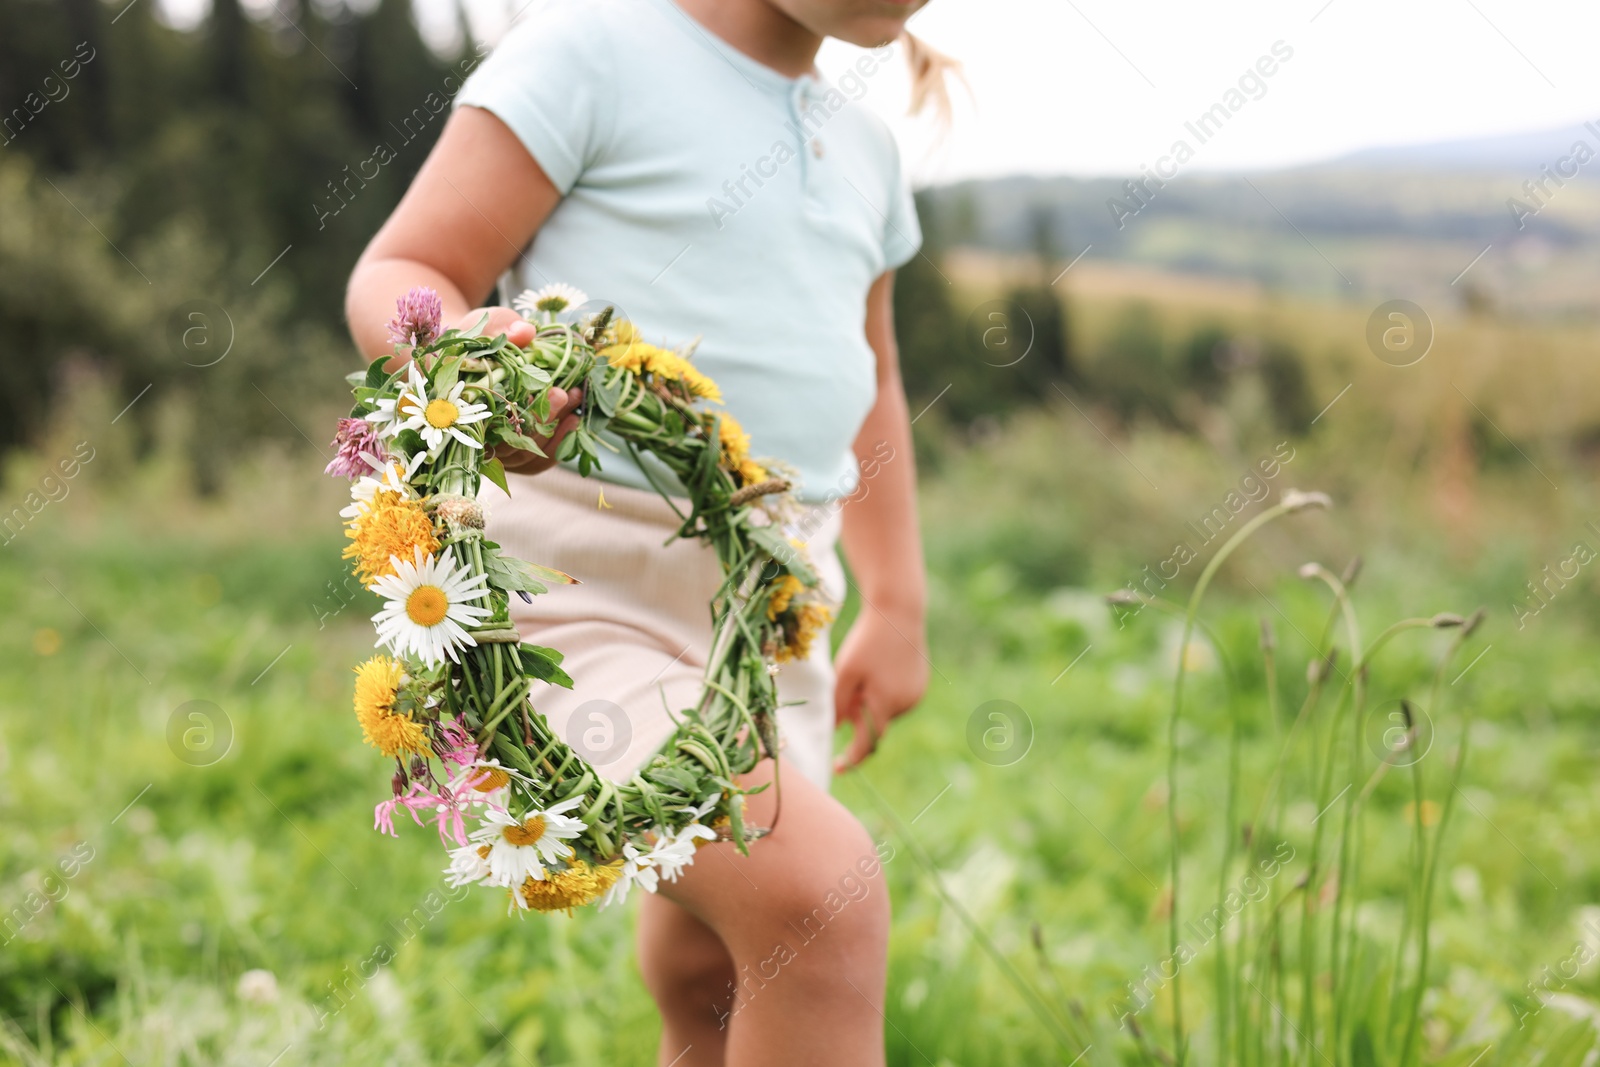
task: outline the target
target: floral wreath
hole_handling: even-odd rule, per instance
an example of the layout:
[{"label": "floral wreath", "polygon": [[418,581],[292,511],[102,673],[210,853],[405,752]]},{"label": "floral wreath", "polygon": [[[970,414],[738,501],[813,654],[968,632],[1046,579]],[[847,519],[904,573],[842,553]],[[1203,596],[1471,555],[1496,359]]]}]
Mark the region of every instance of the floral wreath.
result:
[{"label": "floral wreath", "polygon": [[[584,316],[585,295],[567,285],[523,293],[513,304],[537,330],[526,349],[482,332],[487,316],[471,330],[440,330],[442,303],[433,289],[417,288],[401,298],[388,330],[396,351],[350,376],[356,401],[350,417],[340,420],[328,473],[352,479],[352,503],[342,511],[355,575],[385,602],[373,619],[381,652],[355,669],[354,709],[366,742],[396,762],[392,798],[376,805],[375,828],[392,835],[397,811],[435,825],[449,853],[450,884],[509,889],[513,908],[547,911],[622,901],[635,883],[648,892],[677,877],[709,840],[732,840],[741,852],[766,831],[743,822],[743,788],[736,779],[778,750],[776,672],[782,662],[801,659],[832,614],[800,542],[783,533],[797,515],[792,467],[750,457],[749,438],[731,414],[704,408],[722,402],[717,386],[690,362],[693,345],[674,351],[649,344],[610,308]],[[544,454],[529,434],[552,435],[551,389],[587,391],[578,425],[560,440],[556,459],[574,460],[583,476],[600,467],[601,430],[613,432],[636,458],[641,448],[660,459],[688,492],[687,514],[653,481],[683,519],[676,536],[701,538],[714,548],[726,577],[711,601],[713,635],[700,700],[674,716],[676,731],[628,782],[612,783],[555,734],[530,700],[534,680],[572,687],[559,651],[523,643],[508,614],[511,595],[530,598],[575,577],[506,555],[486,536],[483,506],[475,499],[483,477],[509,492],[497,444]],[[410,360],[392,372],[384,368],[397,357]]]}]

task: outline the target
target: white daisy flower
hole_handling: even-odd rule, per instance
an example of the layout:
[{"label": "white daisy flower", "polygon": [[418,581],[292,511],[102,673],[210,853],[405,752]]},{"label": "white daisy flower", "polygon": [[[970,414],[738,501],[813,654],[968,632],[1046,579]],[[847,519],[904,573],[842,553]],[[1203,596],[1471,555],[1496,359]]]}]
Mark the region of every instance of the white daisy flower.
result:
[{"label": "white daisy flower", "polygon": [[442,663],[447,656],[458,663],[457,649],[477,644],[464,628],[492,614],[490,608],[470,603],[486,596],[487,575],[472,575],[465,564],[458,568],[450,548],[435,559],[416,546],[414,563],[391,556],[395,573],[377,578],[370,588],[387,601],[382,610],[373,617],[380,645],[387,645],[398,657],[419,659],[429,667]]},{"label": "white daisy flower", "polygon": [[659,873],[648,856],[631,843],[625,843],[623,849],[624,859],[619,877],[599,900],[598,905],[602,910],[612,905],[625,902],[634,884],[639,884],[644,891],[654,893],[658,887]]},{"label": "white daisy flower", "polygon": [[448,775],[447,792],[457,797],[464,805],[481,805],[504,810],[508,807],[511,781],[516,778],[527,782],[527,776],[505,766],[495,757],[456,768]]},{"label": "white daisy flower", "polygon": [[[622,874],[599,900],[600,908],[624,902],[635,883],[645,892],[657,893],[661,881],[675,882],[686,867],[694,861],[697,840],[716,840],[717,834],[709,828],[695,821],[674,835],[661,827],[656,828],[657,842],[645,853],[631,843],[624,844]],[[715,799],[697,808],[682,808],[678,810],[705,815],[719,798]]]},{"label": "white daisy flower", "polygon": [[487,405],[464,401],[461,396],[467,383],[458,380],[447,395],[428,398],[425,380],[408,387],[408,391],[400,400],[412,399],[406,409],[411,413],[399,425],[399,430],[414,429],[422,436],[431,454],[437,454],[449,437],[473,448],[481,448],[482,444],[460,430],[461,426],[482,421],[491,415]]},{"label": "white daisy flower", "polygon": [[489,846],[475,843],[449,850],[450,864],[445,870],[448,882],[452,887],[474,884],[486,884],[492,873],[486,860],[490,850]]},{"label": "white daisy flower", "polygon": [[532,320],[541,313],[553,315],[565,310],[578,307],[588,302],[588,295],[573,286],[562,283],[554,283],[535,290],[525,290],[513,300],[513,307],[526,319]]},{"label": "white daisy flower", "polygon": [[662,878],[669,882],[675,882],[684,869],[694,861],[698,840],[713,841],[717,838],[716,832],[697,822],[685,827],[676,834],[661,833],[657,842],[648,855],[654,867],[658,869]]},{"label": "white daisy flower", "polygon": [[[527,879],[545,880],[548,868],[572,853],[565,841],[577,837],[586,827],[582,820],[563,814],[583,803],[581,794],[541,811],[531,811],[519,817],[501,809],[489,808],[484,812],[484,825],[469,836],[470,844],[466,850],[479,858],[488,873],[480,879],[482,884],[516,889]],[[452,871],[460,863],[464,874],[477,870],[466,857],[457,856],[463,849],[452,852]]]},{"label": "white daisy flower", "polygon": [[369,506],[374,496],[381,491],[394,492],[408,498],[415,496],[408,483],[427,456],[422,451],[403,463],[398,460],[393,460],[374,473],[382,476],[366,475],[354,482],[351,487],[352,503],[340,511],[340,515],[347,520],[354,519]]},{"label": "white daisy flower", "polygon": [[405,422],[419,412],[426,401],[418,404],[418,397],[426,397],[426,379],[415,361],[411,361],[407,366],[407,373],[400,391],[396,396],[376,398],[371,401],[375,410],[365,416],[366,421],[373,423],[381,437],[392,437],[400,432]]},{"label": "white daisy flower", "polygon": [[692,822],[699,822],[717,806],[722,799],[721,795],[715,795],[697,806],[684,806],[676,809],[693,817]]}]

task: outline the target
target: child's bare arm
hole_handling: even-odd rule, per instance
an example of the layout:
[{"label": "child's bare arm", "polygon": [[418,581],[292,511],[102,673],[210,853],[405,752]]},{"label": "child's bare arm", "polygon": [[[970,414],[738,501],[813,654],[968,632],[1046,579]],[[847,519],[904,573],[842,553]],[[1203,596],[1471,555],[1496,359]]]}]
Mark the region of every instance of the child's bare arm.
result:
[{"label": "child's bare arm", "polygon": [[444,321],[453,323],[485,300],[499,275],[520,256],[561,197],[535,160],[500,119],[481,109],[463,106],[450,116],[437,143],[397,207],[366,248],[351,275],[346,302],[347,317],[357,346],[371,359],[390,351],[384,325],[393,312],[395,300],[417,284],[436,288],[444,303]]},{"label": "child's bare arm", "polygon": [[[507,332],[513,342],[527,344],[534,330],[508,308],[480,309],[500,274],[519,257],[562,196],[513,132],[499,118],[480,108],[462,107],[449,117],[440,138],[401,201],[358,260],[347,287],[346,315],[356,345],[369,360],[393,351],[384,325],[393,314],[396,300],[417,285],[436,289],[443,303],[443,322],[468,327],[487,309],[490,313],[489,330]],[[581,400],[581,390],[569,396],[558,390],[552,392],[552,409],[558,413],[558,431],[540,445],[553,444],[578,421],[570,412]],[[530,473],[552,466],[553,459],[502,448],[499,453],[508,470]]]},{"label": "child's bare arm", "polygon": [[913,707],[924,693],[929,675],[925,633],[925,580],[916,502],[916,480],[908,410],[900,373],[892,310],[892,272],[879,277],[869,292],[866,325],[867,337],[877,357],[877,398],[853,445],[861,469],[861,482],[844,506],[842,542],[864,604],[837,657],[836,711],[839,721],[855,723],[855,733],[850,746],[836,766],[842,771],[869,755],[890,720]]}]

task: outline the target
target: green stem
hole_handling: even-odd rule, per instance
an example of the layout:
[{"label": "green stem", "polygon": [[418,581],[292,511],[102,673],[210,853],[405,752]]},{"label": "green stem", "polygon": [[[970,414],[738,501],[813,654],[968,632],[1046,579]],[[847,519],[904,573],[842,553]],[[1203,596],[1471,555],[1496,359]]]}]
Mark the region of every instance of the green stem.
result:
[{"label": "green stem", "polygon": [[[1431,907],[1440,851],[1459,789],[1470,738],[1471,708],[1469,703],[1463,714],[1461,738],[1459,742],[1432,849],[1427,858],[1421,889],[1421,912],[1418,931],[1419,957],[1415,986],[1409,1004],[1407,1029],[1402,1045],[1400,1065],[1406,1067],[1412,1060],[1420,1019],[1421,1002],[1425,991],[1430,944]],[[1454,638],[1440,662],[1435,674],[1431,698],[1434,717],[1439,715],[1443,675],[1458,649],[1470,634],[1472,627],[1465,627]],[[1416,804],[1419,827],[1421,819],[1421,801]]]},{"label": "green stem", "polygon": [[[1243,525],[1218,551],[1203,570],[1188,603],[1179,651],[1172,706],[1168,724],[1167,817],[1171,845],[1170,874],[1169,949],[1173,958],[1177,957],[1180,897],[1180,834],[1178,811],[1178,729],[1182,712],[1187,649],[1193,632],[1199,607],[1216,572],[1233,551],[1260,528],[1296,508],[1289,503],[1281,503],[1263,511]],[[1178,1067],[1182,1067],[1187,1058],[1182,1006],[1182,972],[1180,967],[1172,981],[1174,1053]]]}]

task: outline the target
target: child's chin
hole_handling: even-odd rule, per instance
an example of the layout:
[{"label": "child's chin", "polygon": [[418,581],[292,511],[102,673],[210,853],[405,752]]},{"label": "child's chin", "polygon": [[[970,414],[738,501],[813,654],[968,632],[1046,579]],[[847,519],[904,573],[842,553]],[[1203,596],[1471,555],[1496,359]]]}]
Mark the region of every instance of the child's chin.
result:
[{"label": "child's chin", "polygon": [[892,43],[903,32],[906,17],[917,8],[915,3],[908,3],[901,8],[905,14],[898,16],[863,16],[851,19],[834,28],[828,35],[863,48],[875,48]]}]

